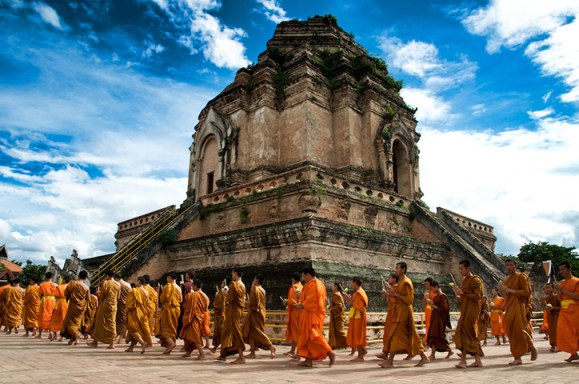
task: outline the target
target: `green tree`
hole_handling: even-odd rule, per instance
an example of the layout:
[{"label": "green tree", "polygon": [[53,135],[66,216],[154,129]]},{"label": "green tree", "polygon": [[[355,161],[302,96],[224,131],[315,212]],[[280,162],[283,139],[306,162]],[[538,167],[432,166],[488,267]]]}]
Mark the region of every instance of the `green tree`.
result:
[{"label": "green tree", "polygon": [[43,281],[44,276],[46,272],[46,265],[42,265],[34,264],[31,260],[27,260],[22,273],[19,277],[23,286],[28,286],[32,277],[39,283]]},{"label": "green tree", "polygon": [[545,261],[551,260],[555,269],[562,261],[567,261],[571,263],[573,270],[575,274],[579,273],[579,259],[577,255],[574,251],[576,247],[566,247],[548,243],[549,242],[540,242],[536,243],[530,242],[522,246],[517,257],[522,261],[526,263],[533,263],[532,269],[538,271],[542,268],[542,262]]}]

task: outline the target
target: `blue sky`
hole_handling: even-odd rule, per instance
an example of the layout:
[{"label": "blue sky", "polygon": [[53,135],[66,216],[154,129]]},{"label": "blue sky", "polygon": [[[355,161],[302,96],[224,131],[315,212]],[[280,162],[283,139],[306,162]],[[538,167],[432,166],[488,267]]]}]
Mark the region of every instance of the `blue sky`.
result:
[{"label": "blue sky", "polygon": [[472,1],[270,0],[198,0],[48,1],[0,0],[0,189],[0,243],[7,243],[11,258],[44,262],[52,255],[61,261],[75,248],[83,258],[113,251],[116,222],[171,204],[179,205],[185,199],[188,150],[200,108],[233,80],[236,70],[255,61],[280,21],[329,14],[336,15],[339,24],[372,54],[384,58],[393,77],[404,81],[403,98],[418,109],[421,157],[421,186],[430,207],[442,206],[496,226],[497,252],[515,253],[523,242],[543,240],[575,247],[579,234],[579,204],[575,196],[579,181],[579,47],[575,40],[579,33],[579,2],[563,0],[554,2],[513,0]]}]

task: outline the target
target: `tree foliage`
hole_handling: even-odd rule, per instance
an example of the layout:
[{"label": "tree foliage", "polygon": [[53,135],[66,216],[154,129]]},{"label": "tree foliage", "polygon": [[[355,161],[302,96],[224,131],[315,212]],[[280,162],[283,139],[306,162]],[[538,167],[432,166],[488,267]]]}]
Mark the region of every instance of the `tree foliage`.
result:
[{"label": "tree foliage", "polygon": [[522,262],[533,263],[533,269],[540,268],[543,261],[551,260],[553,263],[553,267],[555,267],[559,264],[564,261],[570,262],[575,274],[579,274],[579,259],[577,255],[574,251],[576,247],[566,247],[548,243],[549,242],[540,242],[536,243],[530,242],[522,245],[517,256]]},{"label": "tree foliage", "polygon": [[25,266],[23,266],[23,271],[19,277],[23,286],[28,286],[32,277],[39,283],[43,281],[44,276],[46,272],[46,265],[34,264],[31,260],[27,260]]}]

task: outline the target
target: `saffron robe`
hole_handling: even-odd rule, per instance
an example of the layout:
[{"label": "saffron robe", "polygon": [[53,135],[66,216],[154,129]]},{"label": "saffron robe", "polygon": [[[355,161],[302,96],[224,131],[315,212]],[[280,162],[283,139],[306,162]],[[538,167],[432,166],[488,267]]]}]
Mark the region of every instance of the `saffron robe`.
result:
[{"label": "saffron robe", "polygon": [[[579,300],[573,299],[565,293],[561,293],[561,309],[559,315],[557,326],[557,348],[571,354],[573,354],[579,351]],[[579,294],[579,278],[573,276],[571,279],[562,281],[561,285],[563,289]]]},{"label": "saffron robe", "polygon": [[98,306],[98,296],[91,294],[90,295],[85,311],[81,328],[83,334],[89,334],[89,331],[93,324],[96,313]]},{"label": "saffron robe", "polygon": [[505,299],[499,296],[492,300],[493,306],[491,306],[491,334],[496,337],[505,336],[506,332],[504,321],[504,309],[498,307],[505,307]]},{"label": "saffron robe", "polygon": [[3,291],[4,298],[3,311],[4,325],[9,328],[15,327],[19,327],[22,323],[23,301],[23,296],[22,289],[18,286],[10,286]]},{"label": "saffron robe", "polygon": [[515,359],[519,359],[533,347],[532,338],[529,326],[528,313],[528,302],[532,292],[528,277],[525,274],[516,272],[515,274],[507,276],[503,283],[510,289],[515,290],[515,293],[506,293],[506,308],[505,319],[506,333],[509,339],[511,353]]},{"label": "saffron robe", "polygon": [[148,312],[149,324],[149,328],[152,334],[155,333],[156,320],[157,314],[157,308],[158,296],[157,292],[154,288],[147,284],[143,287],[147,290],[149,303],[148,304],[149,311]]},{"label": "saffron robe", "polygon": [[367,345],[366,334],[366,326],[367,322],[366,313],[366,309],[368,305],[368,297],[364,290],[360,287],[354,294],[352,297],[352,308],[349,315],[349,323],[347,335],[347,345],[352,348],[364,347]]},{"label": "saffron robe", "polygon": [[[431,316],[432,312],[432,306],[425,301],[427,300],[423,300],[424,309],[425,331],[424,341],[427,342],[428,338],[430,323]],[[434,294],[431,290],[427,292],[430,300],[433,300],[434,296]]]},{"label": "saffron robe", "polygon": [[287,316],[287,322],[285,336],[285,340],[288,342],[293,343],[297,342],[298,338],[299,326],[299,321],[300,311],[294,308],[295,304],[300,303],[300,299],[296,296],[296,291],[300,293],[304,286],[299,282],[295,284],[292,284],[288,290],[287,307],[286,306]]},{"label": "saffron robe", "polygon": [[266,308],[265,304],[266,298],[266,292],[260,285],[259,287],[253,286],[251,289],[247,306],[248,313],[243,320],[242,325],[243,338],[245,343],[249,344],[253,341],[256,347],[262,349],[269,350],[272,345],[271,341],[265,333]]},{"label": "saffron robe", "polygon": [[329,336],[328,343],[334,349],[347,347],[347,342],[346,335],[344,331],[345,313],[345,306],[343,297],[340,292],[334,292],[331,298],[330,307],[330,314],[328,336]]},{"label": "saffron robe", "polygon": [[65,295],[65,291],[68,284],[59,284],[55,291],[56,302],[54,311],[51,319],[50,326],[50,331],[60,333],[62,329],[63,324],[68,308],[68,303]]},{"label": "saffron robe", "polygon": [[0,326],[3,325],[4,319],[4,315],[3,315],[5,296],[5,290],[9,288],[11,286],[9,285],[5,285],[0,287]]},{"label": "saffron robe", "polygon": [[550,346],[557,347],[557,327],[559,315],[561,307],[561,302],[557,295],[551,295],[545,298],[545,305],[549,304],[552,306],[546,309],[547,315],[547,320],[549,324],[548,331],[549,339]]},{"label": "saffron robe", "polygon": [[180,336],[180,337],[185,340],[186,345],[196,344],[201,346],[203,343],[203,331],[206,312],[209,313],[209,303],[210,301],[207,296],[200,291],[193,291],[186,295],[184,306],[183,325]]},{"label": "saffron robe", "polygon": [[221,355],[224,356],[230,355],[238,352],[238,349],[245,350],[245,345],[243,339],[243,335],[241,327],[241,318],[243,314],[245,305],[245,287],[242,282],[231,281],[227,295],[227,305],[224,324],[223,325],[221,337],[222,337],[221,351]]},{"label": "saffron robe", "polygon": [[486,341],[488,336],[488,328],[490,321],[490,309],[487,297],[483,296],[481,303],[481,313],[479,317],[478,323],[479,335],[479,341]]},{"label": "saffron robe", "polygon": [[140,337],[146,344],[151,344],[151,332],[149,326],[149,319],[148,315],[149,311],[148,291],[143,287],[138,287],[136,288],[132,288],[128,294],[125,302],[126,316],[126,323],[127,334],[126,341],[130,343],[135,341],[136,343]]},{"label": "saffron robe", "polygon": [[180,287],[173,283],[168,283],[163,288],[160,296],[161,308],[159,322],[159,332],[157,336],[162,339],[171,340],[175,341],[177,336],[177,329],[180,312],[180,305],[182,296]]},{"label": "saffron robe", "polygon": [[390,301],[388,317],[392,316],[391,321],[391,325],[385,332],[383,339],[383,351],[386,353],[406,353],[412,356],[419,354],[425,350],[415,327],[413,306],[414,294],[413,284],[409,278],[405,277],[393,288],[398,294],[402,296]]},{"label": "saffron robe", "polygon": [[38,327],[38,322],[40,306],[40,301],[39,286],[35,284],[27,287],[25,291],[23,303],[24,307],[23,316],[23,322],[25,330],[30,330]]},{"label": "saffron robe", "polygon": [[325,358],[332,349],[326,341],[323,334],[323,328],[326,310],[326,289],[323,283],[315,278],[313,278],[305,284],[301,296],[301,303],[303,309],[300,315],[299,328],[299,335],[297,343],[297,355],[306,358],[314,360],[320,360]]},{"label": "saffron robe", "polygon": [[114,344],[116,336],[116,323],[117,301],[120,289],[120,284],[112,279],[110,279],[103,282],[100,287],[99,300],[99,304],[94,321],[90,330],[90,333],[95,341],[102,342],[108,344]]},{"label": "saffron robe", "polygon": [[132,288],[130,284],[123,280],[119,282],[120,284],[120,293],[118,299],[117,305],[116,324],[116,329],[117,335],[123,336],[125,332],[126,328],[127,311],[126,310],[126,301],[129,294],[132,290]]},{"label": "saffron robe", "polygon": [[55,295],[57,290],[57,286],[54,282],[50,281],[46,281],[41,283],[39,287],[39,291],[41,298],[39,312],[39,328],[41,331],[46,330],[50,330],[50,325],[56,303]]},{"label": "saffron robe", "polygon": [[468,354],[484,356],[479,339],[479,332],[478,325],[479,317],[481,313],[483,292],[483,286],[481,278],[476,275],[464,277],[461,283],[461,288],[464,292],[459,298],[461,305],[460,317],[455,330],[455,340],[456,348]]},{"label": "saffron robe", "polygon": [[223,291],[223,289],[219,289],[215,296],[213,304],[213,328],[214,326],[212,345],[216,347],[221,344],[221,338],[223,325],[225,318],[226,300],[226,296]]},{"label": "saffron robe", "polygon": [[87,285],[80,281],[71,281],[65,290],[65,296],[68,301],[68,308],[63,323],[61,335],[68,338],[77,337],[81,334],[81,329],[87,305],[90,300],[90,290]]},{"label": "saffron robe", "polygon": [[426,334],[427,344],[433,351],[443,352],[452,350],[451,349],[446,338],[446,328],[451,329],[449,300],[448,302],[448,296],[441,291],[437,294],[433,293],[432,301],[433,303],[432,311],[430,317],[430,322],[427,336]]}]

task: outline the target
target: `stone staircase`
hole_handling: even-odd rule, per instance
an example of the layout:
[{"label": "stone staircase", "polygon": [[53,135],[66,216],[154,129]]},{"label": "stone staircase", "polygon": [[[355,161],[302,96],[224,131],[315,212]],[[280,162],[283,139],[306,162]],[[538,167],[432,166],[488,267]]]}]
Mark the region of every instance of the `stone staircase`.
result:
[{"label": "stone staircase", "polygon": [[[496,285],[505,275],[503,271],[503,262],[495,255],[493,251],[486,246],[477,238],[454,221],[444,210],[440,210],[436,215],[413,201],[411,209],[417,219],[450,247],[451,251],[457,255],[461,260],[465,259],[470,261],[474,273],[480,276],[487,285],[492,286]],[[456,278],[457,273],[453,272]]]}]

